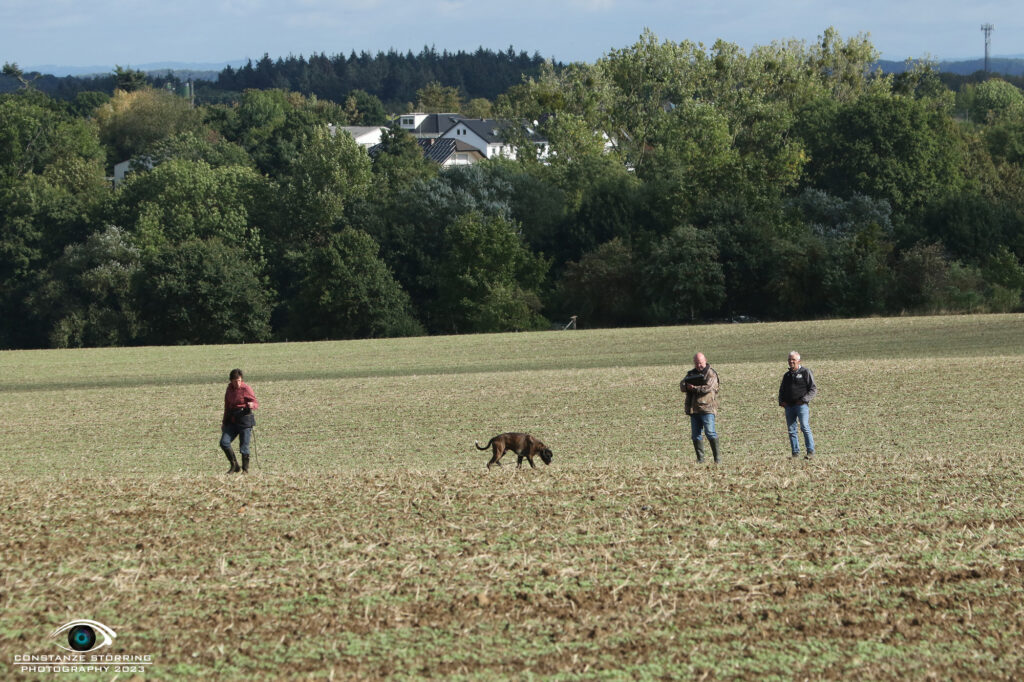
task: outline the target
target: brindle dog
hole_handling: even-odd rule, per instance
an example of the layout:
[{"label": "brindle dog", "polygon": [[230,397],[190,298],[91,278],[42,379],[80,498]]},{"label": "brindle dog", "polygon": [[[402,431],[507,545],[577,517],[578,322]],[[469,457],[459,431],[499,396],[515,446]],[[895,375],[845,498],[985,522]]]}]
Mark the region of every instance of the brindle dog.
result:
[{"label": "brindle dog", "polygon": [[484,446],[480,446],[478,441],[474,441],[478,450],[485,450],[491,446],[493,455],[487,466],[488,470],[494,465],[502,466],[500,460],[507,451],[514,451],[518,456],[517,468],[521,468],[523,459],[526,458],[532,468],[536,468],[534,461],[534,455],[539,455],[545,464],[549,465],[552,459],[552,451],[539,440],[529,434],[509,432],[500,434],[494,437]]}]

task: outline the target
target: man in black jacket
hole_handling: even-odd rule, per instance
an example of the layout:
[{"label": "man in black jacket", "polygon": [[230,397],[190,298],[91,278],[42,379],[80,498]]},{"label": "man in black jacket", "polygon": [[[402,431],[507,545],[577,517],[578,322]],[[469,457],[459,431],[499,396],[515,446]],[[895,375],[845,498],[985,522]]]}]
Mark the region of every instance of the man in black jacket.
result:
[{"label": "man in black jacket", "polygon": [[809,422],[809,403],[816,395],[817,389],[811,369],[801,366],[801,355],[796,351],[792,351],[788,358],[789,371],[784,375],[780,385],[778,400],[780,406],[784,407],[793,458],[799,457],[798,425],[804,436],[807,458],[812,458],[816,450]]}]

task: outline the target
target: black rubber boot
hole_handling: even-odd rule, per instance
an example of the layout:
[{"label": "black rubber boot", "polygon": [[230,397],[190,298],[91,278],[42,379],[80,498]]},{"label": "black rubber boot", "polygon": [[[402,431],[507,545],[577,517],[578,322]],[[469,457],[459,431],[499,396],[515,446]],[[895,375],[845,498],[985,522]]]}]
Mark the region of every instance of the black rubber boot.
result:
[{"label": "black rubber boot", "polygon": [[228,446],[229,447],[222,447],[230,464],[230,468],[226,473],[230,474],[240,472],[241,468],[238,463],[237,459],[232,447]]},{"label": "black rubber boot", "polygon": [[694,439],[693,442],[695,450],[697,457],[697,463],[704,463],[704,453],[703,440]]},{"label": "black rubber boot", "polygon": [[248,474],[249,468],[250,455],[247,453],[242,453],[242,464],[241,471]]},{"label": "black rubber boot", "polygon": [[719,463],[720,459],[720,452],[719,447],[718,438],[714,438],[708,437],[708,443],[710,444],[714,463]]}]

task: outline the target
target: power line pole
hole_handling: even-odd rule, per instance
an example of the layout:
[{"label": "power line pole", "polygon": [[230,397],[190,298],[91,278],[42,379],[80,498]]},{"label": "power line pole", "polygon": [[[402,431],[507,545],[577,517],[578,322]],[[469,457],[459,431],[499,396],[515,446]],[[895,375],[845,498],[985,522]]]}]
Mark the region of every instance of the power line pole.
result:
[{"label": "power line pole", "polygon": [[990,71],[990,53],[991,33],[994,29],[994,25],[987,23],[980,26],[985,36],[985,46],[984,69],[986,76]]}]

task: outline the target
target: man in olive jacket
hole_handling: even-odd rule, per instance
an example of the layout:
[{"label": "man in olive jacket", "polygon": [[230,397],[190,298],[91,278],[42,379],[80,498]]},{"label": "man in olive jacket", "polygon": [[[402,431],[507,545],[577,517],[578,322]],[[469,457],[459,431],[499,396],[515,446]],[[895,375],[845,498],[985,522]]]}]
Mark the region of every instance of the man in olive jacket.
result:
[{"label": "man in olive jacket", "polygon": [[716,371],[708,365],[705,355],[698,352],[694,357],[694,366],[680,383],[680,390],[685,393],[685,413],[691,417],[691,436],[699,463],[704,462],[704,449],[702,433],[706,436],[711,447],[714,463],[720,463],[720,452],[718,438],[715,427],[715,423],[718,406],[719,378]]}]

